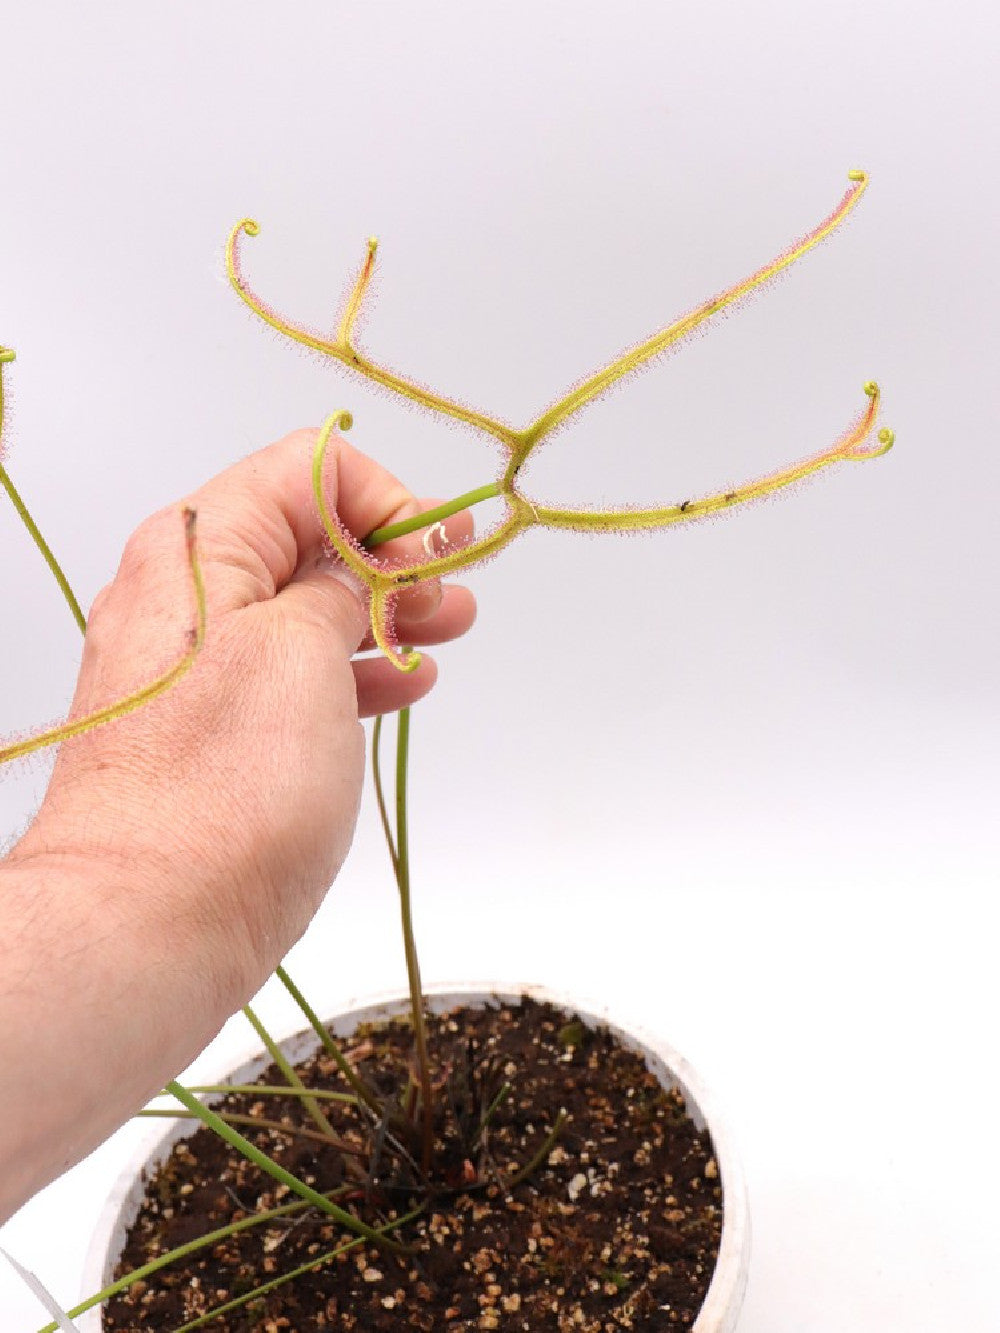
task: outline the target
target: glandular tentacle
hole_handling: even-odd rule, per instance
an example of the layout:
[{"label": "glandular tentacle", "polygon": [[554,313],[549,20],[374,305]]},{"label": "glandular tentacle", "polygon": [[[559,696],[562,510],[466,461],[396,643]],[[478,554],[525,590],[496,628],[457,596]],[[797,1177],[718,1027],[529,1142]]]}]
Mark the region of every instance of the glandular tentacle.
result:
[{"label": "glandular tentacle", "polygon": [[374,252],[371,248],[335,340],[323,338],[281,317],[252,290],[242,275],[239,244],[242,236],[257,237],[260,225],[253,218],[244,218],[231,230],[226,247],[226,266],[230,284],[248,307],[273,329],[301,345],[331,357],[373,382],[418,404],[428,410],[454,418],[497,439],[508,454],[514,449],[518,434],[509,425],[433,392],[379,365],[357,350],[342,336],[345,326],[350,330],[374,264]]},{"label": "glandular tentacle", "polygon": [[303,345],[332,356],[339,357],[340,353],[336,344],[326,340],[320,339],[281,317],[249,287],[242,275],[239,241],[243,235],[253,238],[259,236],[260,226],[254,218],[246,217],[238,222],[231,230],[226,247],[226,267],[230,284],[243,301],[255,314],[276,331]]},{"label": "glandular tentacle", "polygon": [[323,472],[326,453],[334,430],[348,431],[353,423],[352,414],[346,410],[340,409],[328,415],[320,429],[314,448],[312,466],[312,482],[314,495],[326,534],[335,550],[347,567],[370,587],[374,587],[379,572],[377,567],[363,555],[357,545],[344,530],[335,515],[331,514],[326,501]]},{"label": "glandular tentacle", "polygon": [[537,521],[541,526],[586,531],[615,532],[651,530],[694,519],[734,507],[738,504],[761,498],[802,480],[825,467],[842,460],[858,461],[879,456],[888,451],[894,440],[892,432],[884,429],[878,435],[880,446],[873,449],[861,448],[872,430],[879,403],[879,391],[872,381],[864,386],[869,401],[865,410],[851,427],[831,446],[819,453],[759,479],[706,497],[690,499],[664,507],[592,511],[537,506]]},{"label": "glandular tentacle", "polygon": [[879,407],[881,394],[878,384],[874,381],[867,381],[864,386],[864,390],[870,401],[869,409],[864,419],[868,424],[868,429],[851,441],[843,456],[850,461],[863,461],[882,456],[891,449],[895,441],[895,433],[886,426],[879,430],[876,437],[878,442],[877,446],[862,447]]},{"label": "glandular tentacle", "polygon": [[204,643],[206,628],[206,599],[196,540],[196,511],[186,507],[183,511],[185,543],[188,562],[195,593],[197,619],[195,627],[189,631],[186,652],[172,667],[157,679],[109,705],[25,739],[0,748],[0,764],[76,737],[137,710],[174,686],[191,668]]},{"label": "glandular tentacle", "polygon": [[421,654],[413,650],[398,650],[393,633],[393,604],[398,590],[380,585],[372,588],[370,609],[372,632],[376,645],[394,666],[401,671],[408,672],[414,671],[421,661]]},{"label": "glandular tentacle", "polygon": [[519,461],[523,461],[541,439],[579,410],[633,371],[691,333],[708,319],[741,299],[779,274],[816,246],[836,229],[854,207],[867,187],[868,177],[863,171],[850,171],[849,176],[850,186],[832,213],[814,228],[762,267],[620,356],[590,377],[540,416],[523,434],[526,442],[521,448]]},{"label": "glandular tentacle", "polygon": [[[491,532],[466,546],[417,563],[389,566],[371,561],[328,511],[322,489],[322,461],[333,428],[348,429],[351,416],[345,412],[331,414],[322,428],[314,457],[314,488],[326,531],[336,552],[370,590],[372,629],[377,646],[402,670],[412,670],[420,655],[395,651],[392,632],[392,600],[406,586],[458,572],[498,552],[526,528],[534,525],[608,532],[658,528],[710,514],[774,492],[840,460],[858,461],[879,456],[891,448],[895,437],[886,427],[878,432],[876,444],[868,443],[879,402],[879,389],[873,381],[864,385],[869,405],[856,423],[828,450],[765,477],[717,494],[659,507],[595,511],[536,506],[515,488],[520,467],[545,436],[614,384],[698,328],[701,324],[769,281],[826,238],[850,213],[868,185],[867,174],[857,170],[849,172],[849,187],[835,209],[822,222],[771,261],[621,355],[573,389],[527,427],[518,429],[461,405],[392,373],[356,350],[351,341],[356,319],[373,273],[377,243],[372,240],[333,341],[318,337],[276,315],[245,283],[239,269],[239,238],[258,235],[259,225],[248,217],[232,230],[227,248],[227,267],[231,283],[247,305],[273,328],[305,346],[333,357],[364,377],[431,411],[452,417],[500,441],[507,458],[499,479],[458,499],[501,495],[507,502],[508,514]],[[368,549],[397,533],[395,524],[366,539]],[[455,502],[438,508],[455,513]],[[437,510],[426,523],[441,519]]]},{"label": "glandular tentacle", "polygon": [[355,321],[374,270],[375,259],[377,248],[377,238],[370,236],[365,260],[347,304],[337,332],[337,342],[350,352],[350,341]]}]

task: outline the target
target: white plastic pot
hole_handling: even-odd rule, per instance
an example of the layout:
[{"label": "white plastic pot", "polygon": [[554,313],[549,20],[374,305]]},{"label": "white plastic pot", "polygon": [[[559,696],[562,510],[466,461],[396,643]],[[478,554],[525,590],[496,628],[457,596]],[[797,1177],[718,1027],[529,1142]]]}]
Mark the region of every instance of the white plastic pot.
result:
[{"label": "white plastic pot", "polygon": [[[622,1027],[600,1008],[533,985],[518,986],[473,984],[430,987],[426,993],[428,1008],[437,1013],[453,1008],[516,1002],[525,996],[554,1006],[590,1026],[608,1028],[626,1047],[640,1053],[664,1087],[678,1087],[698,1128],[709,1130],[723,1193],[723,1223],[718,1263],[692,1333],[734,1333],[745,1289],[749,1262],[750,1230],[745,1180],[728,1132],[703,1085],[686,1060],[659,1039],[633,1027]],[[103,1208],[86,1263],[84,1299],[110,1283],[128,1231],[140,1209],[149,1177],[167,1158],[176,1142],[200,1128],[197,1121],[181,1120],[156,1133],[120,1177]],[[409,1002],[406,996],[394,995],[356,1004],[329,1021],[333,1035],[348,1036],[361,1024],[406,1014]],[[307,1029],[280,1044],[292,1064],[308,1058],[320,1045],[314,1033]],[[232,1070],[225,1081],[238,1084],[253,1081],[271,1062],[270,1056],[262,1051]],[[75,1319],[81,1333],[101,1333],[101,1316],[96,1308]]]}]

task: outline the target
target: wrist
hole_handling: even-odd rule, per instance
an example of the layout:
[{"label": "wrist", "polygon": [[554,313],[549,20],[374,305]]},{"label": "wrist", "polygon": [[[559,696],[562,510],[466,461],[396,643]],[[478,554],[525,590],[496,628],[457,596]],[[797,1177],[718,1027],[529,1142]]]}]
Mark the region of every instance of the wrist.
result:
[{"label": "wrist", "polygon": [[112,941],[129,942],[130,954],[121,958],[122,969],[152,969],[169,973],[175,990],[186,995],[220,1026],[260,984],[254,985],[248,955],[253,952],[238,924],[227,919],[212,888],[190,857],[166,855],[155,849],[121,837],[101,837],[101,821],[84,822],[75,834],[72,821],[62,818],[47,820],[41,814],[0,864],[1,883],[18,885],[22,913],[50,912],[54,933],[72,931],[78,948],[113,949]]},{"label": "wrist", "polygon": [[239,1001],[231,981],[220,986],[218,960],[208,960],[204,938],[194,938],[189,923],[168,919],[159,889],[146,878],[123,876],[120,868],[71,851],[19,849],[0,864],[0,1080],[4,1113],[0,1118],[0,1222],[38,1189],[87,1154],[147,1102],[210,1041]]}]

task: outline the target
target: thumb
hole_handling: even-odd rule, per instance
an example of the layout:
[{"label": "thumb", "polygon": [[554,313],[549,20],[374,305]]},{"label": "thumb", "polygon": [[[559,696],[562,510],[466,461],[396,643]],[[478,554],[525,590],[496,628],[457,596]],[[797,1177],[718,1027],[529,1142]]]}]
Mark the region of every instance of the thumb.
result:
[{"label": "thumb", "polygon": [[323,552],[304,567],[300,566],[271,604],[274,613],[299,628],[315,627],[335,636],[339,646],[349,658],[362,646],[370,627],[369,610],[370,594],[365,584],[336,557]]}]

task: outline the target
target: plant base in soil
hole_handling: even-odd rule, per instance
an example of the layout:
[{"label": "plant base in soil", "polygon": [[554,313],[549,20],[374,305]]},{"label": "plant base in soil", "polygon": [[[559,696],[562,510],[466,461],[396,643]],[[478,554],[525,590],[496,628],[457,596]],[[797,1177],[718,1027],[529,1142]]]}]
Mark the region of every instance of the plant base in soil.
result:
[{"label": "plant base in soil", "polygon": [[[305,1333],[320,1330],[457,1332],[463,1330],[594,1333],[686,1329],[693,1325],[716,1264],[722,1225],[721,1187],[710,1141],[690,1120],[678,1091],[665,1091],[643,1061],[605,1029],[591,1030],[550,1006],[527,1000],[515,1005],[427,1016],[432,1058],[440,1088],[431,1192],[416,1182],[417,1164],[391,1152],[373,1119],[340,1102],[322,1103],[336,1133],[362,1149],[357,1159],[315,1141],[270,1130],[240,1129],[258,1146],[321,1192],[346,1183],[352,1210],[374,1227],[423,1203],[424,1212],[397,1235],[414,1252],[400,1255],[366,1242],[241,1308],[203,1325],[213,1333]],[[354,1238],[311,1208],[208,1247],[109,1301],[103,1316],[104,1333],[171,1333],[223,1303]],[[149,1184],[145,1202],[128,1236],[118,1273],[230,1222],[295,1198],[204,1128],[180,1142]],[[357,1070],[387,1098],[405,1096],[412,1042],[410,1024],[400,1020],[361,1029],[341,1046],[357,1057]],[[215,1110],[255,1115],[316,1131],[299,1099],[230,1094]],[[344,1091],[343,1079],[323,1052],[297,1067],[307,1087]],[[567,1116],[554,1145],[526,1179],[511,1183],[538,1153],[563,1108]],[[480,1131],[484,1114],[506,1082],[512,1086]],[[283,1081],[274,1066],[257,1080],[265,1085]]]}]

